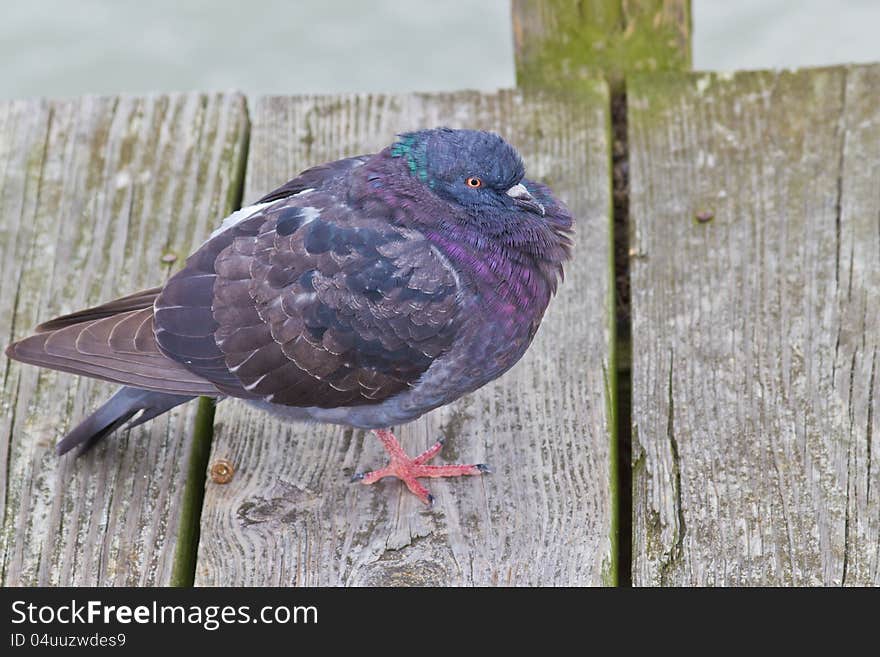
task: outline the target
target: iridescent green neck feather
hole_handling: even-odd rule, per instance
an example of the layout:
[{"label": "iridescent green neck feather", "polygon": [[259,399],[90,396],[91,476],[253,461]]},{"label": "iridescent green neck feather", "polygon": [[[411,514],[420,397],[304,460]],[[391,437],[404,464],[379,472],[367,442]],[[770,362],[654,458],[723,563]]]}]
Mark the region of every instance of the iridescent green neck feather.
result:
[{"label": "iridescent green neck feather", "polygon": [[427,158],[426,154],[427,148],[426,140],[415,134],[403,134],[400,139],[393,144],[391,151],[391,157],[401,157],[405,158],[409,169],[412,175],[416,176],[422,181],[432,183],[428,181]]}]

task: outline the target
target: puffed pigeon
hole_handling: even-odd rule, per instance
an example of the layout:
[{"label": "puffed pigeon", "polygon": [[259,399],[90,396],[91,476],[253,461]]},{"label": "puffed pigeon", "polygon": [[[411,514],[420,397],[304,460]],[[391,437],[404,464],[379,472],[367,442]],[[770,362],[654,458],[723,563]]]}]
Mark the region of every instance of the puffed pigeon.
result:
[{"label": "puffed pigeon", "polygon": [[478,475],[489,470],[485,465],[426,465],[440,451],[440,442],[413,459],[407,456],[388,427],[409,422],[480,387],[504,373],[521,358],[535,334],[570,253],[571,215],[548,187],[525,179],[523,162],[514,148],[493,132],[441,128],[405,133],[378,154],[347,158],[309,169],[250,206],[233,213],[164,285],[48,321],[5,351],[11,359],[122,384],[123,388],[58,442],[59,455],[79,446],[80,454],[122,425],[135,426],[197,396],[236,397],[291,420],[327,422],[374,430],[390,456],[389,466],[354,477],[365,485],[395,475],[426,504],[433,499],[417,478]]}]

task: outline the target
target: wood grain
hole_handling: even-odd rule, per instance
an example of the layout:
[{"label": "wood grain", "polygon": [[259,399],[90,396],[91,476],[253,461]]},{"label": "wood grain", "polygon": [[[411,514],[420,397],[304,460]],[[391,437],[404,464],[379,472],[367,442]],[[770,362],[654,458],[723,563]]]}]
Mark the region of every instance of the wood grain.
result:
[{"label": "wood grain", "polygon": [[[240,95],[189,94],[151,97],[89,97],[65,101],[0,102],[0,334],[3,345],[30,332],[37,322],[161,282],[239,200],[247,121],[244,99]],[[0,493],[2,501],[0,552],[3,585],[157,585],[169,582],[178,531],[179,511],[190,448],[194,407],[181,409],[137,429],[114,436],[81,459],[55,456],[54,445],[58,438],[111,393],[114,386],[15,363],[0,355],[3,377],[0,404]],[[174,266],[162,259],[171,253],[179,258]]]},{"label": "wood grain", "polygon": [[523,152],[531,176],[548,181],[571,206],[577,219],[576,251],[562,287],[525,359],[503,378],[472,395],[400,429],[401,444],[414,454],[443,434],[448,440],[440,461],[489,462],[493,475],[454,481],[430,481],[436,508],[426,508],[394,479],[370,487],[349,483],[350,474],[382,465],[385,458],[378,440],[364,432],[334,426],[286,425],[233,400],[219,404],[211,460],[228,459],[237,469],[230,484],[207,483],[195,584],[206,585],[531,585],[612,583],[614,577],[612,541],[612,465],[608,390],[611,347],[609,124],[607,88],[595,82],[575,104],[550,95],[525,96],[519,93],[261,98],[255,101],[245,200],[252,200],[309,165],[382,148],[401,130],[439,125],[491,128],[504,135]]},{"label": "wood grain", "polygon": [[877,357],[880,350],[880,96],[880,65],[783,72],[641,76],[629,82],[633,308],[633,582],[640,585],[880,584],[880,376]]}]

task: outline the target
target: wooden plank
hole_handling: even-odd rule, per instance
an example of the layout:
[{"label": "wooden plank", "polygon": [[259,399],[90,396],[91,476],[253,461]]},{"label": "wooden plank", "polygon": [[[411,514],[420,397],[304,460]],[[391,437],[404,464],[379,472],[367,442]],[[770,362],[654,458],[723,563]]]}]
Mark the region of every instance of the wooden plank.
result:
[{"label": "wooden plank", "polygon": [[614,373],[613,400],[615,423],[612,457],[615,463],[615,534],[621,537],[615,549],[621,562],[619,582],[625,586],[631,585],[632,504],[631,465],[631,371],[632,349],[630,333],[629,206],[626,76],[640,72],[685,71],[691,67],[691,0],[512,0],[512,14],[518,86],[526,88],[548,88],[577,89],[581,80],[603,75],[611,85],[613,212],[613,253],[616,321],[613,353]]},{"label": "wooden plank", "polygon": [[634,584],[765,584],[880,584],[880,362],[880,310],[877,303],[880,275],[880,65],[785,72],[648,76],[629,81],[633,300]]},{"label": "wooden plank", "polygon": [[413,453],[443,434],[448,439],[442,460],[491,463],[495,472],[487,477],[429,483],[437,503],[429,510],[394,479],[370,487],[348,483],[349,474],[381,465],[385,457],[377,440],[365,432],[332,426],[285,425],[235,400],[219,404],[211,460],[229,459],[237,470],[230,484],[207,484],[195,583],[203,585],[475,585],[596,584],[613,582],[611,441],[608,393],[611,341],[609,126],[607,87],[594,81],[588,94],[571,104],[551,95],[525,96],[521,93],[263,98],[255,102],[245,199],[253,199],[310,165],[383,147],[400,131],[443,124],[495,129],[520,148],[532,176],[548,181],[571,206],[577,218],[576,255],[566,272],[566,279],[526,357],[502,379],[399,430],[402,444]]},{"label": "wooden plank", "polygon": [[[39,321],[161,282],[239,198],[247,123],[244,99],[239,95],[190,94],[144,98],[122,97],[53,101],[7,102],[0,104],[0,329],[4,342],[27,334]],[[3,585],[167,585],[173,564],[192,430],[194,405],[104,442],[84,459],[58,458],[53,451],[56,439],[112,392],[113,386],[15,363],[0,355],[3,383],[0,405],[0,469],[3,521],[0,545]],[[171,253],[179,257],[175,266],[162,259]]]},{"label": "wooden plank", "polygon": [[533,87],[570,86],[577,79],[591,79],[598,74],[605,74],[615,89],[621,86],[626,73],[690,69],[691,63],[691,29],[690,0],[512,0],[512,13],[518,86]]}]

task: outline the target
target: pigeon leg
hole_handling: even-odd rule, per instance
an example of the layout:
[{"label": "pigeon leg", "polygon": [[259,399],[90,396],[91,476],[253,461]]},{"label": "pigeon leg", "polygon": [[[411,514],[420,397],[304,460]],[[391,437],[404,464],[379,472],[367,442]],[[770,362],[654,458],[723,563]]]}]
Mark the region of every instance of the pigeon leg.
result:
[{"label": "pigeon leg", "polygon": [[490,471],[486,464],[430,466],[425,464],[440,452],[443,444],[442,439],[414,458],[407,456],[396,438],[390,430],[375,430],[374,433],[381,441],[390,458],[389,464],[378,470],[354,475],[352,480],[369,485],[389,476],[397,477],[403,481],[411,492],[428,505],[432,504],[434,499],[427,489],[418,482],[418,478],[433,477],[451,477],[469,475],[480,475]]}]

